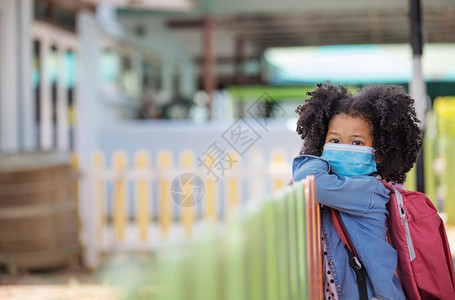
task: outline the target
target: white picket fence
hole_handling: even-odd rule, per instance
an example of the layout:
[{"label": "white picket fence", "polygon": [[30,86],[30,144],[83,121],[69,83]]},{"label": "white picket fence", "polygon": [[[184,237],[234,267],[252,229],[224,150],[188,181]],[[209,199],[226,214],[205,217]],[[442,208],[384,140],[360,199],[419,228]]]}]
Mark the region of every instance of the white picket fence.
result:
[{"label": "white picket fence", "polygon": [[[91,164],[87,170],[82,171],[89,197],[81,197],[85,217],[82,221],[82,240],[86,266],[98,267],[102,253],[151,251],[164,243],[182,241],[198,233],[198,225],[204,220],[223,221],[235,208],[245,205],[247,201],[257,201],[266,194],[281,188],[289,182],[291,175],[290,158],[283,149],[274,149],[267,158],[263,152],[253,150],[242,158],[234,152],[228,153],[235,163],[218,174],[218,180],[202,162],[202,157],[196,155],[190,150],[184,150],[176,157],[167,149],[153,155],[141,149],[131,157],[121,150],[113,153],[108,162],[107,156],[100,152],[94,153]],[[175,202],[171,194],[173,181],[182,173],[193,173],[202,179],[203,185],[199,190],[200,202],[193,206],[185,207]],[[182,194],[189,195],[188,185],[183,185]],[[207,163],[214,168],[217,162],[213,160]]]}]

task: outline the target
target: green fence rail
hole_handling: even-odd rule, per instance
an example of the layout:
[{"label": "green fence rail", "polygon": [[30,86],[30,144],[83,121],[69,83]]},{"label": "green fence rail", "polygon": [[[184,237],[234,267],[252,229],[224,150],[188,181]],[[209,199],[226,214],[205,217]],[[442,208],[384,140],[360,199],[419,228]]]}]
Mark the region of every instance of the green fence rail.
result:
[{"label": "green fence rail", "polygon": [[253,201],[244,208],[231,214],[223,224],[207,222],[197,236],[180,244],[172,243],[161,248],[155,255],[148,280],[148,286],[152,288],[150,293],[144,292],[144,288],[138,287],[131,289],[128,298],[135,299],[182,300],[186,299],[211,300],[217,299],[229,300],[265,299],[269,300],[290,299],[322,299],[322,268],[320,242],[320,214],[314,191],[314,179],[310,177],[300,182],[297,182],[264,199]]}]

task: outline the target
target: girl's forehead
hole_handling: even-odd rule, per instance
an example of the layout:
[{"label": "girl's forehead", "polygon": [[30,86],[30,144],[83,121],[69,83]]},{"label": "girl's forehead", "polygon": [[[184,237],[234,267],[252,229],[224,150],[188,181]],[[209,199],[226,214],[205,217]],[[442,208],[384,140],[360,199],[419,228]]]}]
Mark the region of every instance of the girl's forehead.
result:
[{"label": "girl's forehead", "polygon": [[368,122],[361,117],[361,116],[354,114],[348,114],[341,112],[331,117],[330,122],[336,121],[339,122],[358,122],[362,121],[365,123],[367,123]]},{"label": "girl's forehead", "polygon": [[345,132],[343,131],[366,131],[370,132],[371,128],[370,124],[364,119],[359,116],[352,116],[344,113],[340,113],[333,116],[329,123],[329,129]]}]

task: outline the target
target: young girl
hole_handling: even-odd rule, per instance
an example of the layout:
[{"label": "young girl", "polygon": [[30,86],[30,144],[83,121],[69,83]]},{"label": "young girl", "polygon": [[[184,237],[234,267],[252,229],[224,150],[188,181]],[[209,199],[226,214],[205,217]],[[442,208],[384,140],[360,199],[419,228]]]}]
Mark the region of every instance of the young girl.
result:
[{"label": "young girl", "polygon": [[313,92],[307,93],[312,97],[295,110],[300,115],[297,125],[297,131],[303,140],[302,154],[293,160],[293,180],[300,180],[309,175],[315,175],[317,200],[322,204],[322,215],[321,219],[324,267],[324,287],[325,299],[360,299],[355,273],[349,264],[348,254],[331,221],[329,207],[338,210],[358,256],[366,271],[368,299],[388,299],[397,300],[406,298],[395,273],[397,265],[397,253],[386,240],[386,221],[388,213],[386,206],[389,200],[389,191],[379,180],[400,184],[405,181],[406,175],[415,162],[422,144],[421,133],[414,108],[414,102],[400,87],[378,85],[365,87],[354,96],[342,86],[323,85],[319,84]]}]

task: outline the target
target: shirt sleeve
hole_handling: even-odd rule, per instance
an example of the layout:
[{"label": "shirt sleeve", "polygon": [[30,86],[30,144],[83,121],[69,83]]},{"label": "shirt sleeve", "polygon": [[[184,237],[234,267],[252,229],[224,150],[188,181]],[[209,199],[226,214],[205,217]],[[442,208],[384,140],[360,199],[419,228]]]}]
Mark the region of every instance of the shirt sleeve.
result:
[{"label": "shirt sleeve", "polygon": [[[372,208],[378,205],[383,207],[385,206],[384,199],[389,199],[389,192],[375,177],[365,175],[339,178],[334,174],[330,174],[330,163],[327,161],[316,156],[302,155],[295,158],[293,162],[293,175],[294,181],[299,181],[310,175],[315,175],[316,198],[322,204],[350,214],[358,215],[362,215],[366,213]],[[383,203],[375,203],[376,199]]]}]

